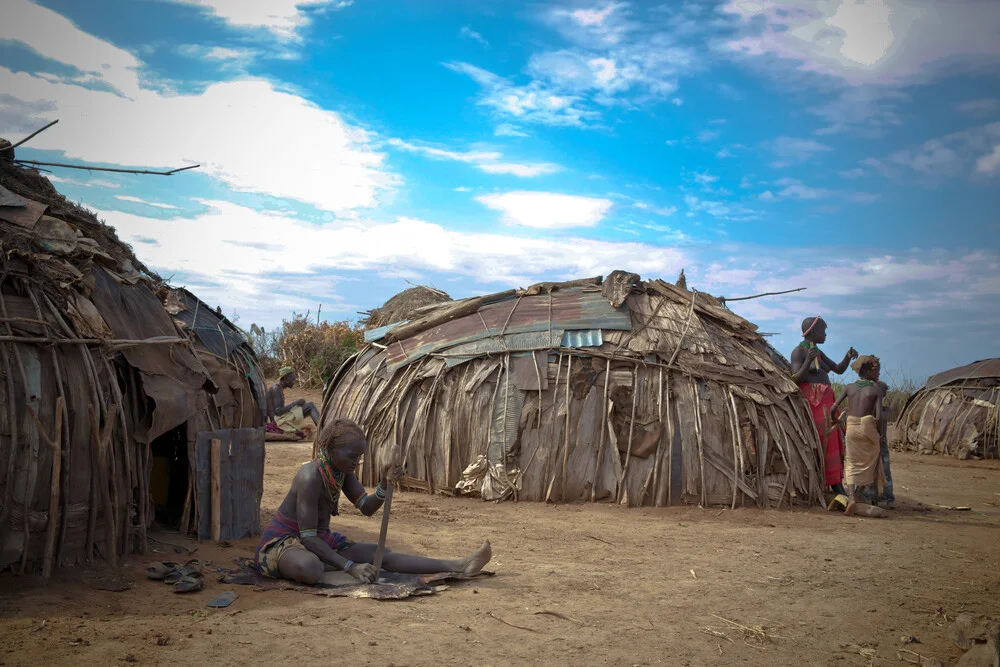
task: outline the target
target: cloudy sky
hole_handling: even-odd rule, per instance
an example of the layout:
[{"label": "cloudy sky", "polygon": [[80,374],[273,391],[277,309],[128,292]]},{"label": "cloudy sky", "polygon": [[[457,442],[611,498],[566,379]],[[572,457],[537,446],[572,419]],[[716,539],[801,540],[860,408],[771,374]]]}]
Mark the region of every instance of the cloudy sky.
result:
[{"label": "cloudy sky", "polygon": [[798,341],[798,321],[820,313],[831,323],[828,353],[839,359],[848,345],[882,357],[885,369],[917,377],[1000,353],[1000,3],[990,0],[925,0],[746,0],[653,3],[348,0],[5,0],[0,30],[0,135],[16,140],[56,117],[61,122],[17,151],[21,158],[149,168],[202,166],[169,178],[53,170],[58,189],[99,212],[151,267],[248,324],[275,326],[294,310],[349,320],[412,283],[431,284],[457,297],[623,269],[673,280],[682,267],[695,288],[728,298],[806,286],[794,295],[734,303],[733,310],[757,323],[786,355]]}]

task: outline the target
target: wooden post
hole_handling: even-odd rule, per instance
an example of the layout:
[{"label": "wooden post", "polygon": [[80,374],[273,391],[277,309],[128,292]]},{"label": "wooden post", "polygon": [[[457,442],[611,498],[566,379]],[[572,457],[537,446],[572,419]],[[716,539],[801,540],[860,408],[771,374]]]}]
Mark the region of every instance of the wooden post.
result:
[{"label": "wooden post", "polygon": [[375,581],[377,583],[383,559],[388,526],[394,485],[390,483],[386,489],[386,495],[382,509],[382,515],[379,539],[374,558],[374,566],[376,570]]},{"label": "wooden post", "polygon": [[[44,440],[51,448],[53,458],[49,509],[44,550],[42,577],[48,579],[51,575],[54,556],[59,513],[60,493],[61,489],[60,476],[62,459],[61,442],[63,408],[64,404],[63,397],[59,396],[56,401],[54,437],[50,439],[34,410],[30,405],[26,405],[31,416],[35,423],[40,438]],[[24,520],[29,521],[26,514]]]},{"label": "wooden post", "polygon": [[217,542],[221,540],[221,449],[222,443],[220,439],[211,439],[210,461],[211,495],[212,514],[211,519],[212,539]]}]

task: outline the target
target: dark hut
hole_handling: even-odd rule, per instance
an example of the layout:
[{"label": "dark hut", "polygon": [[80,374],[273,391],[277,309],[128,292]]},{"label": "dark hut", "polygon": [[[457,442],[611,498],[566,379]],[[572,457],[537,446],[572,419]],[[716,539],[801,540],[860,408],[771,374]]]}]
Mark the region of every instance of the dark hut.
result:
[{"label": "dark hut", "polygon": [[[263,382],[255,357],[238,329],[186,290],[174,290],[140,262],[125,244],[90,212],[65,200],[40,173],[0,160],[0,418],[0,570],[12,566],[23,571],[85,561],[98,555],[114,564],[126,553],[145,551],[147,529],[155,522],[208,536],[218,518],[230,538],[258,531],[263,468]],[[211,497],[210,482],[218,478],[221,497]],[[220,511],[212,514],[213,499]]]},{"label": "dark hut", "polygon": [[935,453],[955,456],[960,459],[979,458],[1000,458],[1000,359],[986,359],[931,376],[921,388],[909,398],[898,418],[889,431],[890,442],[895,448],[927,454]]},{"label": "dark hut", "polygon": [[323,422],[341,415],[358,421],[366,429],[370,446],[361,479],[374,485],[383,466],[404,446],[407,474],[403,487],[448,494],[469,492],[494,501],[510,497],[536,501],[604,500],[633,506],[690,503],[774,507],[793,502],[822,503],[823,458],[808,409],[788,371],[788,364],[746,320],[736,316],[714,297],[657,280],[641,282],[636,274],[616,272],[607,277],[555,283],[441,304],[418,319],[373,333],[377,338],[340,368],[324,394]]}]

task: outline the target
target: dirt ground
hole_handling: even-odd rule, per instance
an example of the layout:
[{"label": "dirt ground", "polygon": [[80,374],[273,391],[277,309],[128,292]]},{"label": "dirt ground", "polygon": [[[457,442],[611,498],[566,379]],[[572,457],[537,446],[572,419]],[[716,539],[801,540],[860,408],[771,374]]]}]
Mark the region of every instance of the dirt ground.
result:
[{"label": "dirt ground", "polygon": [[[887,519],[863,519],[815,510],[630,509],[606,505],[495,504],[401,492],[394,499],[388,542],[393,549],[452,557],[464,554],[486,537],[493,541],[495,577],[454,585],[437,595],[385,602],[312,596],[290,591],[254,592],[250,587],[221,585],[211,575],[204,591],[182,595],[143,577],[146,562],[184,558],[165,545],[150,543],[157,550],[130,560],[119,574],[136,583],[126,592],[95,591],[88,583],[99,570],[61,570],[47,584],[30,577],[0,576],[0,665],[254,664],[493,665],[519,664],[708,665],[896,665],[900,648],[953,663],[962,653],[947,640],[948,620],[963,610],[1000,616],[1000,464],[893,453],[892,464],[899,508]],[[261,519],[270,519],[297,468],[311,457],[311,443],[269,443]],[[228,548],[185,540],[175,534],[158,537],[198,548],[197,557],[228,568],[236,556],[252,554],[256,540],[244,540]],[[380,524],[347,506],[337,525],[354,540],[375,542]],[[224,590],[235,590],[240,596],[227,610],[207,610],[204,601]],[[948,510],[952,505],[971,505],[972,511]]]}]

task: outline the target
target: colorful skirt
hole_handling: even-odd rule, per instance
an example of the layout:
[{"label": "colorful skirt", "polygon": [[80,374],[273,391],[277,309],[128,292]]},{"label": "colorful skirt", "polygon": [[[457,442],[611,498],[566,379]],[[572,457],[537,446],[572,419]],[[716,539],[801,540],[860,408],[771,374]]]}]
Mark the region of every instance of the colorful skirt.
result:
[{"label": "colorful skirt", "polygon": [[837,419],[836,400],[832,387],[828,384],[803,383],[798,386],[811,408],[814,425],[824,450],[825,485],[830,486],[842,483],[843,474],[843,459],[845,452],[844,442],[840,428],[836,425]]}]

